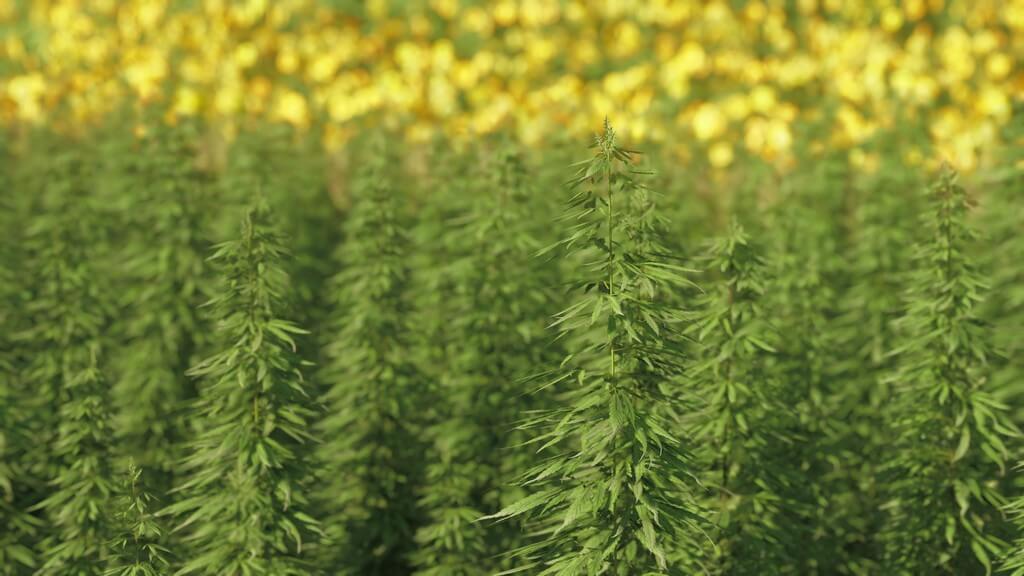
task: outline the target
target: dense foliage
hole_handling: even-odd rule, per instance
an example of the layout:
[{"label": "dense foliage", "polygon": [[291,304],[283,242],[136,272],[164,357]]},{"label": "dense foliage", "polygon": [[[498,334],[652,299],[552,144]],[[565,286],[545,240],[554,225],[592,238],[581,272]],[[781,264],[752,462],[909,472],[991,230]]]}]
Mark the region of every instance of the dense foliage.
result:
[{"label": "dense foliage", "polygon": [[441,137],[417,146],[381,127],[330,153],[295,131],[252,124],[225,150],[207,126],[129,112],[113,118],[87,142],[39,130],[11,140],[0,156],[0,576],[94,576],[413,576],[849,575],[1024,574],[1024,416],[1021,348],[1024,264],[1021,146],[1008,148],[997,171],[972,180],[937,162],[930,171],[905,162],[911,135],[891,134],[877,144],[878,170],[858,171],[843,156],[801,144],[793,170],[783,173],[752,159],[727,174],[680,162],[672,147],[633,151],[607,122],[582,161],[583,145],[568,138],[529,148],[507,137],[481,138],[468,148]]}]

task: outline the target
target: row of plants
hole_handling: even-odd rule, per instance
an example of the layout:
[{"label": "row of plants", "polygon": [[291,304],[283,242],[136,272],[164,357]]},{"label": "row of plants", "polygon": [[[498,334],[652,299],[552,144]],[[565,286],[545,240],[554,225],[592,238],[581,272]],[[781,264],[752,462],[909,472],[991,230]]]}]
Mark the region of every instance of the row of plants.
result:
[{"label": "row of plants", "polygon": [[1001,171],[966,187],[948,164],[928,173],[902,164],[901,144],[914,135],[888,133],[876,146],[884,161],[877,173],[857,173],[841,155],[802,148],[796,169],[783,175],[749,157],[727,176],[627,148],[607,122],[588,148],[569,140],[529,149],[501,135],[462,149],[443,139],[417,148],[382,130],[366,134],[342,154],[330,154],[302,136],[273,126],[253,127],[225,149],[200,124],[167,125],[153,117],[139,130],[115,118],[84,142],[42,130],[11,139],[3,152],[0,281],[0,575],[385,575],[904,574],[1024,574],[1024,483],[1020,479],[1024,255],[1021,150],[1007,148]]}]

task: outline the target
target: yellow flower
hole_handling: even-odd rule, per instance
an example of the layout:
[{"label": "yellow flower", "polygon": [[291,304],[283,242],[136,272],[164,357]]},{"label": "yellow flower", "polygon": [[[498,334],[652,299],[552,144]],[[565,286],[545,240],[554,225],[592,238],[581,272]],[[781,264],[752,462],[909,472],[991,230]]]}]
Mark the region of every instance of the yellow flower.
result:
[{"label": "yellow flower", "polygon": [[758,85],[752,91],[750,97],[752,108],[756,111],[762,114],[768,114],[777,104],[775,91],[772,87],[764,85]]},{"label": "yellow flower", "polygon": [[376,20],[382,20],[388,15],[389,9],[389,4],[388,0],[367,0],[366,7],[367,12],[371,19]]},{"label": "yellow flower", "polygon": [[470,62],[457,62],[452,72],[452,79],[455,85],[460,89],[467,90],[473,87],[477,82],[479,78],[479,74],[476,67]]},{"label": "yellow flower", "polygon": [[987,85],[981,88],[977,99],[979,112],[985,115],[996,118],[1002,121],[1008,120],[1011,114],[1011,106],[1009,98],[1006,92],[998,87],[991,85]]},{"label": "yellow flower", "polygon": [[175,95],[173,105],[173,110],[176,114],[188,116],[192,116],[199,113],[201,102],[201,98],[196,90],[187,86],[183,86],[178,88]]},{"label": "yellow flower", "polygon": [[653,92],[648,89],[644,89],[637,91],[629,101],[628,109],[635,114],[644,114],[649,110],[653,97]]},{"label": "yellow flower", "polygon": [[897,7],[890,6],[883,11],[881,21],[881,25],[884,30],[888,32],[896,32],[903,26],[903,15]]},{"label": "yellow flower", "polygon": [[493,32],[493,28],[494,24],[488,12],[478,7],[474,6],[466,11],[461,18],[461,24],[467,30],[478,34],[484,37],[489,37]]},{"label": "yellow flower", "polygon": [[520,16],[524,25],[528,27],[539,27],[552,24],[557,21],[560,11],[560,6],[558,2],[552,2],[548,0],[522,0],[522,8],[520,12]]},{"label": "yellow flower", "polygon": [[424,52],[420,46],[410,41],[402,41],[395,49],[395,60],[406,74],[415,74],[421,71],[426,65],[426,58]]},{"label": "yellow flower", "polygon": [[451,41],[447,39],[442,39],[435,43],[432,50],[432,68],[436,71],[448,71],[451,67],[455,59],[454,47]]},{"label": "yellow flower", "polygon": [[276,65],[279,72],[283,74],[293,74],[299,69],[301,62],[297,52],[293,49],[289,47],[285,47],[279,51],[276,61]]},{"label": "yellow flower", "polygon": [[792,133],[788,124],[784,121],[780,119],[774,119],[770,121],[767,130],[767,142],[771,151],[775,153],[781,153],[789,150],[792,144]]},{"label": "yellow flower", "polygon": [[756,154],[760,154],[765,149],[767,141],[767,135],[766,131],[767,123],[763,118],[757,117],[752,117],[747,121],[744,134],[744,143],[747,149]]},{"label": "yellow flower", "polygon": [[706,141],[721,135],[725,131],[727,123],[727,119],[720,109],[714,104],[710,102],[705,102],[699,105],[694,115],[692,124],[694,133],[699,140]]},{"label": "yellow flower", "polygon": [[914,21],[919,20],[924,17],[927,12],[925,0],[904,0],[903,5],[904,12],[908,20]]},{"label": "yellow flower", "polygon": [[338,65],[338,60],[332,52],[327,52],[319,55],[311,61],[307,68],[307,75],[314,83],[321,84],[328,82],[334,75]]},{"label": "yellow flower", "polygon": [[734,161],[734,154],[732,146],[726,142],[716,142],[709,150],[708,156],[710,164],[716,168],[723,168],[728,166]]},{"label": "yellow flower", "polygon": [[999,45],[999,37],[992,30],[984,29],[976,33],[971,40],[973,51],[978,54],[984,55],[989,53],[996,49]]},{"label": "yellow flower", "polygon": [[303,126],[307,124],[309,120],[309,113],[306,99],[299,93],[289,90],[285,90],[279,94],[276,103],[273,114],[276,119],[298,126]]},{"label": "yellow flower", "polygon": [[751,99],[742,93],[738,93],[725,98],[722,103],[723,110],[728,118],[732,121],[741,121],[751,114]]},{"label": "yellow flower", "polygon": [[429,85],[429,101],[430,109],[439,116],[445,117],[452,115],[455,111],[455,100],[456,92],[445,76],[435,75],[431,77]]},{"label": "yellow flower", "polygon": [[620,23],[614,30],[614,40],[611,45],[613,53],[617,56],[623,58],[633,55],[639,48],[642,37],[639,29],[634,22],[627,20]]},{"label": "yellow flower", "polygon": [[1013,60],[1005,53],[996,52],[989,55],[986,61],[986,72],[989,77],[994,80],[1001,80],[1007,77],[1013,68]]},{"label": "yellow flower", "polygon": [[459,8],[459,4],[458,0],[431,0],[430,5],[436,14],[442,18],[448,20],[452,19],[457,13]]},{"label": "yellow flower", "polygon": [[243,100],[241,86],[235,82],[230,82],[221,86],[214,95],[213,107],[219,115],[229,116],[238,112],[241,108]]},{"label": "yellow flower", "polygon": [[42,76],[37,73],[13,77],[7,84],[7,93],[17,107],[17,114],[22,119],[30,121],[42,120],[43,114],[41,99],[45,89],[45,82]]},{"label": "yellow flower", "polygon": [[249,42],[244,42],[235,49],[234,55],[234,59],[241,69],[250,67],[256,63],[259,57],[259,51],[253,43]]},{"label": "yellow flower", "polygon": [[512,0],[500,0],[497,4],[493,6],[493,17],[495,22],[501,26],[510,26],[515,23],[518,15],[518,8],[516,2]]}]

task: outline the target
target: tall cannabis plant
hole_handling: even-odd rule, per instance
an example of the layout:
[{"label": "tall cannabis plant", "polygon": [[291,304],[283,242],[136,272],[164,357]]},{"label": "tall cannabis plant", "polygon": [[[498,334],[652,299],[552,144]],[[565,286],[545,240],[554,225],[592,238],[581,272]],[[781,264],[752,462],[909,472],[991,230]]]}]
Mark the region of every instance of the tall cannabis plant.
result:
[{"label": "tall cannabis plant", "polygon": [[337,214],[331,209],[324,179],[326,159],[315,133],[301,135],[287,125],[251,125],[242,130],[231,146],[220,193],[225,202],[245,207],[251,200],[251,194],[258,189],[264,194],[275,216],[276,225],[289,239],[293,254],[287,264],[296,306],[297,321],[308,327],[317,322],[321,303],[317,301],[318,288],[330,273],[330,247],[336,235],[333,223]]},{"label": "tall cannabis plant", "polygon": [[995,347],[1000,356],[997,360],[993,377],[993,388],[1014,407],[1012,415],[1016,424],[1024,424],[1024,406],[1020,401],[1024,396],[1024,343],[1020,337],[1020,329],[1024,324],[1024,237],[1021,233],[1021,223],[1024,219],[1024,203],[1021,199],[1021,192],[1024,188],[1024,115],[1019,114],[1006,131],[1007,145],[1003,153],[995,180],[981,200],[984,216],[985,241],[978,244],[978,254],[991,278],[992,289],[984,304],[983,310],[985,319],[992,323]]},{"label": "tall cannabis plant", "polygon": [[95,248],[96,231],[102,222],[91,209],[88,188],[88,174],[76,150],[58,150],[51,159],[51,170],[25,241],[32,262],[32,296],[28,306],[32,326],[25,335],[33,357],[28,378],[36,394],[52,404],[48,407],[41,406],[34,416],[42,419],[37,446],[50,446],[48,473],[51,477],[51,493],[39,505],[44,511],[50,528],[39,546],[43,560],[39,575],[90,576],[101,574],[110,527],[109,504],[113,489],[110,471],[111,432],[107,382],[102,371],[103,334],[110,311],[108,291],[94,269],[91,251]]},{"label": "tall cannabis plant", "polygon": [[131,461],[121,483],[116,503],[115,521],[120,531],[111,541],[111,556],[110,567],[104,572],[104,576],[165,576],[171,574],[170,552],[162,543],[165,536],[165,530],[152,510],[157,502],[142,484],[142,471]]},{"label": "tall cannabis plant", "polygon": [[[1024,187],[1024,118],[1019,118],[1011,127],[1000,181],[992,188],[990,196],[985,199],[985,222],[989,240],[984,246],[984,260],[992,276],[992,293],[985,303],[985,318],[992,323],[996,350],[1001,357],[994,368],[992,389],[1012,407],[1011,416],[1018,427],[1024,420],[1024,411],[1019,400],[1024,396],[1024,346],[1019,335],[1024,322],[1024,237],[1021,233],[1020,223],[1024,220],[1024,205],[1021,201],[1021,191]],[[1024,499],[1021,495],[1024,491],[1024,466],[1019,461],[1013,475],[1015,492],[1008,508],[1017,529],[1017,537],[1004,567],[1015,576],[1024,575]]]},{"label": "tall cannabis plant", "polygon": [[30,404],[26,402],[29,392],[25,387],[23,342],[18,342],[15,334],[24,328],[23,286],[24,278],[19,278],[17,273],[24,265],[18,247],[22,245],[23,221],[17,217],[21,215],[11,197],[16,190],[16,180],[10,177],[8,152],[0,148],[0,189],[4,194],[0,199],[0,310],[0,390],[0,527],[0,576],[15,576],[28,573],[37,563],[32,545],[38,533],[38,519],[27,510],[33,502],[32,485],[37,484],[27,458],[32,449],[30,426],[32,422]]},{"label": "tall cannabis plant", "polygon": [[849,170],[844,159],[831,155],[808,155],[782,185],[780,199],[767,218],[772,250],[769,254],[771,282],[766,291],[765,306],[771,313],[769,319],[782,336],[772,362],[772,374],[780,383],[778,400],[795,414],[786,427],[790,443],[774,442],[770,447],[776,462],[788,472],[785,525],[795,555],[790,555],[791,570],[807,575],[835,573],[843,560],[842,542],[847,531],[846,518],[833,512],[847,494],[844,479],[834,476],[841,469],[832,458],[837,444],[836,424],[842,417],[836,403],[841,394],[835,376],[838,354],[836,326],[832,320],[838,307],[838,288],[842,285],[844,271],[841,251],[844,216],[843,198],[850,192]]},{"label": "tall cannabis plant", "polygon": [[297,353],[294,336],[305,332],[289,320],[288,279],[282,267],[286,252],[270,220],[266,203],[258,200],[255,207],[247,209],[239,239],[219,244],[210,260],[220,265],[223,283],[210,305],[219,327],[219,352],[194,366],[189,373],[199,379],[200,396],[190,417],[198,422],[198,432],[180,466],[188,476],[181,487],[182,499],[164,509],[162,513],[179,517],[178,530],[185,531],[186,559],[177,574],[231,575],[264,574],[271,576],[306,575],[315,573],[308,549],[316,543],[319,529],[306,498],[312,476],[308,454],[312,421],[316,414],[302,370],[306,364]]},{"label": "tall cannabis plant", "polygon": [[332,574],[373,575],[401,574],[408,571],[408,556],[418,520],[415,492],[422,448],[417,438],[416,414],[421,381],[410,357],[405,225],[399,214],[399,196],[391,184],[394,161],[378,139],[368,155],[360,156],[361,164],[352,187],[353,203],[345,225],[344,241],[336,253],[339,271],[330,284],[333,296],[330,338],[324,351],[325,365],[318,376],[326,390],[324,401],[328,412],[318,427],[324,440],[319,452],[324,481],[319,496],[330,546],[325,547],[324,560]]},{"label": "tall cannabis plant", "polygon": [[672,383],[681,373],[679,313],[664,303],[668,293],[686,281],[683,268],[671,262],[661,250],[651,196],[634,165],[637,153],[620,147],[609,123],[595,141],[593,157],[581,163],[571,183],[572,195],[563,219],[566,235],[559,245],[579,267],[572,284],[575,301],[553,321],[570,352],[542,385],[561,388],[561,407],[531,416],[525,425],[539,430],[533,440],[547,455],[522,480],[533,493],[492,516],[498,519],[526,516],[534,521],[538,540],[518,550],[520,569],[542,575],[565,574],[670,574],[681,570],[670,559],[678,549],[696,550],[703,520],[694,498],[698,485],[686,442],[668,428],[670,415],[679,409]]},{"label": "tall cannabis plant", "polygon": [[880,472],[891,457],[893,394],[888,380],[897,364],[897,357],[891,353],[899,340],[897,321],[903,311],[906,276],[913,263],[913,247],[918,231],[905,223],[918,213],[920,177],[901,162],[899,146],[885,148],[881,170],[858,183],[858,202],[851,216],[851,236],[845,265],[850,281],[847,286],[839,286],[838,313],[833,322],[836,327],[835,345],[844,352],[836,359],[837,373],[832,376],[841,384],[837,389],[840,416],[834,420],[836,441],[833,448],[835,513],[846,527],[844,568],[854,573],[879,572],[880,546],[878,535],[885,520],[883,478]]},{"label": "tall cannabis plant", "polygon": [[[0,337],[0,384],[0,527],[0,575],[13,576],[26,573],[37,564],[32,544],[38,532],[37,519],[25,509],[31,502],[26,499],[27,486],[33,481],[24,456],[31,444],[26,428],[25,405],[23,401],[23,391],[16,379],[18,359],[11,351],[12,347],[6,337]],[[0,304],[5,312],[0,312],[0,325],[8,327],[14,326],[7,312],[14,310],[9,294],[4,294]],[[5,274],[0,273],[0,284],[4,287],[11,286],[12,280]]]},{"label": "tall cannabis plant", "polygon": [[898,457],[891,463],[889,484],[891,520],[885,534],[884,569],[893,574],[968,574],[991,571],[992,562],[1006,551],[1004,520],[999,509],[1005,502],[994,481],[1004,474],[1008,455],[1006,437],[1018,435],[1009,425],[1004,406],[987,391],[989,351],[989,337],[977,314],[985,284],[966,252],[976,233],[967,224],[969,201],[953,170],[945,165],[929,193],[932,209],[924,224],[932,237],[918,246],[917,265],[909,290],[906,311],[900,322],[903,342],[897,349],[900,363],[893,379],[898,405]]},{"label": "tall cannabis plant", "polygon": [[125,271],[125,289],[122,293],[123,334],[126,341],[115,360],[119,369],[113,392],[118,410],[115,425],[125,452],[147,469],[170,475],[179,456],[175,451],[187,432],[182,419],[183,403],[195,397],[193,382],[185,375],[197,350],[203,350],[208,330],[197,309],[209,296],[210,285],[205,258],[208,248],[203,214],[208,207],[204,204],[201,178],[195,166],[195,128],[185,123],[174,127],[154,123],[142,144],[127,212],[129,240],[122,253]]},{"label": "tall cannabis plant", "polygon": [[698,302],[698,321],[690,328],[699,344],[698,360],[692,372],[697,384],[695,403],[703,408],[696,416],[695,441],[701,446],[702,466],[707,471],[705,483],[717,492],[706,507],[717,510],[714,572],[724,574],[764,574],[767,566],[782,567],[795,552],[780,518],[786,506],[783,487],[789,480],[772,448],[792,441],[784,435],[793,415],[781,400],[777,382],[766,365],[767,358],[776,351],[777,335],[767,320],[761,302],[765,289],[763,258],[742,227],[734,220],[727,235],[714,243],[708,256],[708,270],[720,277]]},{"label": "tall cannabis plant", "polygon": [[537,224],[530,203],[532,196],[522,154],[507,142],[497,151],[468,219],[450,233],[454,244],[464,246],[469,253],[448,267],[453,288],[452,314],[447,331],[460,344],[453,349],[449,376],[438,391],[446,406],[428,432],[434,447],[421,500],[428,522],[416,535],[421,548],[414,554],[419,574],[426,576],[462,576],[491,574],[501,569],[502,553],[520,544],[519,527],[514,522],[490,527],[476,521],[480,516],[496,512],[524,495],[520,489],[508,485],[507,480],[526,471],[532,460],[530,451],[519,445],[525,438],[513,431],[527,390],[520,381],[550,354],[542,332],[555,276],[551,265],[547,269],[536,267],[532,257],[539,247]]},{"label": "tall cannabis plant", "polygon": [[25,464],[24,453],[30,445],[29,437],[24,433],[24,422],[19,413],[24,405],[20,400],[20,394],[13,381],[14,367],[13,358],[0,358],[0,431],[0,523],[3,527],[0,531],[0,575],[13,576],[26,573],[38,564],[32,546],[38,532],[37,519],[27,511],[26,506],[31,503],[26,501],[24,493],[31,478]]},{"label": "tall cannabis plant", "polygon": [[457,313],[453,306],[455,302],[454,267],[476,247],[464,244],[458,234],[452,233],[470,216],[471,198],[483,193],[478,168],[484,157],[476,149],[460,150],[452,140],[439,135],[431,144],[428,157],[430,166],[425,176],[413,182],[409,195],[414,200],[415,220],[410,236],[410,244],[417,249],[409,251],[409,282],[420,289],[413,291],[414,315],[411,322],[417,366],[430,381],[442,384],[452,377],[453,356],[459,345],[456,335],[448,329],[450,321]]}]

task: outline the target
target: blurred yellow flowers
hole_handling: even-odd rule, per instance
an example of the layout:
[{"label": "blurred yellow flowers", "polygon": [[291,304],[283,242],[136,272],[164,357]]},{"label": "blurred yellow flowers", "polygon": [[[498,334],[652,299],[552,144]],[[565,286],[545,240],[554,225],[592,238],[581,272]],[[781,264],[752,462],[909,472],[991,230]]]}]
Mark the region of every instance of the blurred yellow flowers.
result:
[{"label": "blurred yellow flowers", "polygon": [[1024,0],[880,0],[870,3],[829,0],[750,0],[738,3],[721,0],[402,0],[40,0],[1,5],[0,30],[0,122],[10,125],[44,122],[65,113],[74,119],[98,118],[125,102],[165,100],[175,115],[202,115],[228,128],[245,117],[259,117],[321,132],[326,143],[340,146],[357,122],[384,120],[405,126],[411,137],[424,138],[437,129],[464,137],[510,126],[529,142],[558,131],[586,134],[607,114],[633,138],[693,143],[705,147],[711,166],[728,167],[739,147],[773,161],[791,154],[796,124],[830,110],[829,143],[854,148],[891,123],[914,118],[962,170],[972,170],[982,162],[1024,96]]}]

